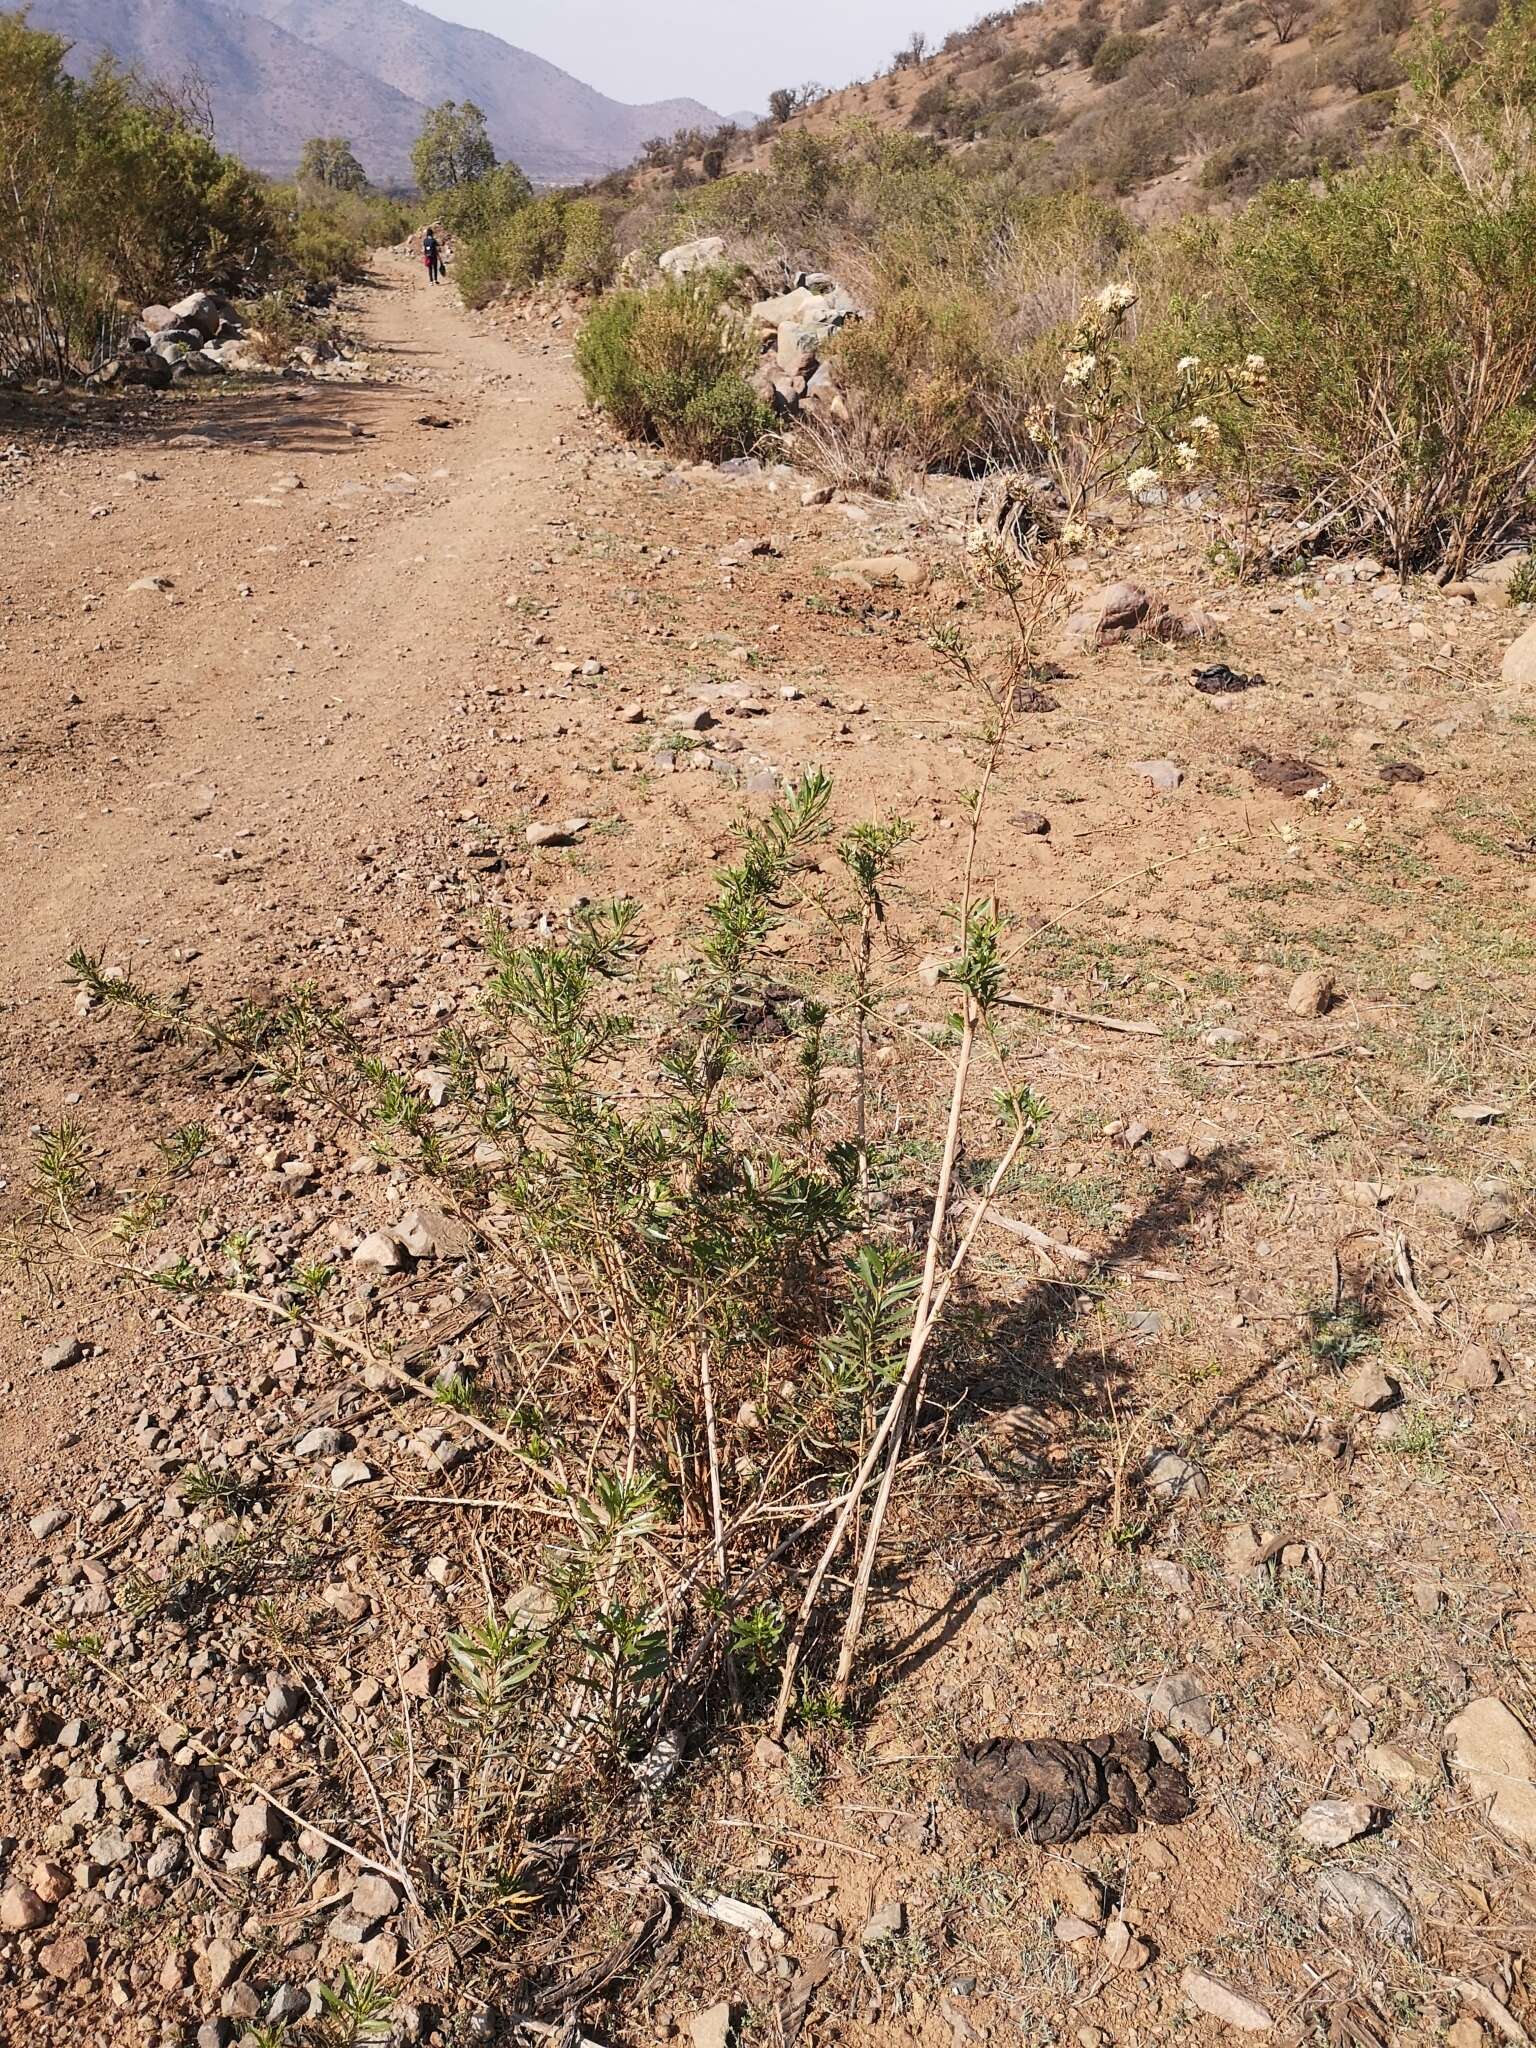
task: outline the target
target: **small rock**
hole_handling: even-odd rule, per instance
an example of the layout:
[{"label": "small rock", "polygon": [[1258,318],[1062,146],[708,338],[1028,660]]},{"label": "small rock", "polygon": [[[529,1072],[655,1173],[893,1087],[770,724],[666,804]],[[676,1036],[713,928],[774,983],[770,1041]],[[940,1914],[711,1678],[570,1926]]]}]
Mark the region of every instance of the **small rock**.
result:
[{"label": "small rock", "polygon": [[1532,623],[1506,650],[1501,669],[1501,680],[1506,686],[1520,690],[1536,689],[1536,623]]},{"label": "small rock", "polygon": [[59,1509],[47,1509],[28,1520],[29,1531],[36,1540],[45,1541],[67,1526],[70,1518],[66,1511]]},{"label": "small rock", "polygon": [[235,1976],[244,1959],[245,1951],[221,1938],[217,1938],[208,1944],[203,1957],[203,1970],[209,1990],[215,1994],[221,1993]]},{"label": "small rock", "polygon": [[860,1936],[860,1946],[866,1948],[905,1937],[909,1920],[905,1902],[895,1901],[879,1905],[865,1924]]},{"label": "small rock", "polygon": [[34,1888],[13,1880],[0,1895],[0,1927],[14,1931],[25,1931],[42,1926],[51,1918],[51,1908]]},{"label": "small rock", "polygon": [[353,1264],[381,1272],[392,1272],[399,1269],[404,1262],[403,1251],[393,1234],[385,1231],[374,1231],[365,1236],[354,1249],[351,1255]]},{"label": "small rock", "polygon": [[1349,1923],[1372,1935],[1402,1947],[1412,1947],[1415,1933],[1412,1913],[1400,1897],[1378,1881],[1361,1872],[1343,1868],[1331,1868],[1323,1872],[1319,1882],[1319,1909],[1322,1920]]},{"label": "small rock", "polygon": [[78,1338],[70,1337],[48,1347],[40,1355],[40,1364],[44,1370],[55,1371],[66,1369],[80,1362],[84,1355],[83,1347]]},{"label": "small rock", "polygon": [[360,1918],[372,1921],[384,1920],[398,1910],[400,1898],[396,1887],[382,1874],[369,1872],[360,1877],[351,1894],[351,1907]]},{"label": "small rock", "polygon": [[1388,1407],[1397,1399],[1400,1391],[1397,1383],[1377,1364],[1368,1362],[1351,1379],[1348,1390],[1348,1399],[1355,1409],[1363,1413],[1379,1411]]},{"label": "small rock", "polygon": [[237,1850],[256,1848],[266,1850],[282,1839],[285,1827],[282,1815],[264,1798],[256,1797],[236,1812],[231,1831],[231,1844]]},{"label": "small rock", "polygon": [[1374,1809],[1366,1800],[1324,1799],[1309,1806],[1297,1822],[1297,1835],[1310,1846],[1327,1849],[1338,1848],[1367,1832],[1374,1824]]},{"label": "small rock", "polygon": [[1300,1017],[1317,1017],[1325,1014],[1335,1001],[1336,990],[1332,976],[1325,970],[1308,970],[1297,976],[1285,997],[1286,1008]]},{"label": "small rock", "polygon": [[1055,1922],[1054,1931],[1056,1940],[1063,1945],[1069,1945],[1082,1940],[1096,1940],[1100,1933],[1099,1927],[1072,1914],[1064,1914]]},{"label": "small rock", "polygon": [[530,848],[557,848],[573,845],[581,833],[587,829],[589,821],[584,819],[569,819],[560,824],[532,824],[525,828],[525,841]]},{"label": "small rock", "polygon": [[1174,1732],[1208,1738],[1214,1730],[1214,1717],[1203,1683],[1192,1670],[1166,1675],[1154,1684],[1132,1687],[1132,1696],[1156,1715],[1162,1716]]},{"label": "small rock", "polygon": [[1180,1976],[1180,1988],[1186,2001],[1198,2011],[1236,2029],[1252,2032],[1268,2031],[1274,2024],[1271,2013],[1257,2001],[1197,1969],[1187,1967]]},{"label": "small rock", "polygon": [[1486,1346],[1476,1345],[1467,1348],[1460,1354],[1451,1369],[1450,1377],[1462,1390],[1470,1392],[1489,1391],[1496,1387],[1503,1375],[1503,1360],[1499,1353]]},{"label": "small rock", "polygon": [[1488,2035],[1478,2021],[1465,2014],[1452,2021],[1444,2036],[1445,2048],[1487,2048]]},{"label": "small rock", "polygon": [[1013,814],[1010,821],[1014,828],[1021,833],[1034,836],[1047,836],[1050,831],[1050,820],[1043,814],[1035,811],[1024,810]]},{"label": "small rock", "polygon": [[34,1865],[31,1874],[31,1888],[47,1906],[57,1906],[72,1894],[75,1888],[72,1876],[64,1866],[53,1860],[41,1859]]},{"label": "small rock", "polygon": [[79,1934],[64,1934],[38,1951],[38,1960],[47,1974],[62,1983],[73,1983],[89,1970],[90,1954],[87,1940]]},{"label": "small rock", "polygon": [[1431,1774],[1418,1765],[1402,1750],[1390,1745],[1368,1745],[1364,1751],[1364,1760],[1367,1766],[1387,1784],[1398,1790],[1407,1791],[1427,1783]]},{"label": "small rock", "polygon": [[1183,771],[1173,762],[1163,759],[1130,762],[1131,772],[1148,780],[1156,790],[1162,793],[1172,793],[1180,787],[1183,779]]},{"label": "small rock", "polygon": [[690,2016],[687,2024],[692,2048],[730,2048],[735,2033],[735,2009],[729,2001],[722,2001]]},{"label": "small rock", "polygon": [[367,1483],[375,1476],[373,1468],[363,1460],[356,1457],[342,1460],[332,1467],[329,1477],[330,1488],[336,1492],[342,1492]]},{"label": "small rock", "polygon": [[[306,1697],[302,1689],[296,1686],[278,1683],[271,1686],[263,1701],[261,1710],[263,1722],[271,1730],[279,1729],[294,1720],[302,1712]],[[266,1802],[257,1800],[256,1805],[266,1806]],[[269,1813],[275,1815],[275,1810],[268,1809]]]},{"label": "small rock", "polygon": [[913,592],[923,589],[929,580],[927,568],[905,557],[896,554],[852,559],[834,564],[829,572],[832,581],[870,589],[895,587]]},{"label": "small rock", "polygon": [[1149,1493],[1160,1502],[1168,1504],[1183,1500],[1202,1501],[1209,1497],[1210,1480],[1200,1467],[1171,1450],[1162,1450],[1150,1454],[1143,1466],[1143,1479]]},{"label": "small rock", "polygon": [[1450,1760],[1465,1777],[1474,1800],[1488,1800],[1488,1819],[1502,1834],[1529,1846],[1536,1846],[1536,1743],[1520,1720],[1501,1699],[1486,1697],[1472,1701],[1447,1727]]},{"label": "small rock", "polygon": [[334,1459],[347,1448],[347,1440],[343,1432],[331,1426],[319,1426],[308,1431],[295,1445],[294,1450],[297,1457],[307,1459],[324,1457]]},{"label": "small rock", "polygon": [[124,1787],[132,1798],[141,1804],[160,1809],[173,1807],[180,1801],[185,1781],[185,1773],[165,1755],[149,1754],[124,1771]]},{"label": "small rock", "polygon": [[128,1859],[131,1853],[130,1845],[124,1832],[120,1828],[108,1827],[100,1831],[90,1842],[88,1853],[91,1861],[105,1868],[112,1868]]}]

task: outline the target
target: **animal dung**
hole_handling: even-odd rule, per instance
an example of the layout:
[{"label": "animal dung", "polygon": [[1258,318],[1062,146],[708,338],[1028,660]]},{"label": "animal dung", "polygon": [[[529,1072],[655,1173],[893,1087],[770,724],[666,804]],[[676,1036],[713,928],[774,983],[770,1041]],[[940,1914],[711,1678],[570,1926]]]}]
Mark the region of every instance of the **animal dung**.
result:
[{"label": "animal dung", "polygon": [[1180,1762],[1171,1761],[1150,1741],[1130,1730],[1078,1741],[1049,1738],[1029,1741],[999,1737],[963,1746],[956,1770],[956,1791],[963,1806],[993,1819],[1003,1831],[1046,1845],[1067,1843],[1088,1835],[1132,1833],[1143,1821],[1165,1824],[1184,1820],[1194,1807],[1187,1776]]}]

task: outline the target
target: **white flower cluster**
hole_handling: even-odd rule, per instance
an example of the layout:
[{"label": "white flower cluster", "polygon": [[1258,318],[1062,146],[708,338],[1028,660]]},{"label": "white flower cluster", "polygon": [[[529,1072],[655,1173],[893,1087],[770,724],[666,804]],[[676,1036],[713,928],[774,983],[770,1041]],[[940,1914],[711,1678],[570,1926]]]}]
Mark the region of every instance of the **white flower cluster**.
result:
[{"label": "white flower cluster", "polygon": [[1137,294],[1134,288],[1128,283],[1106,285],[1097,295],[1095,303],[1100,313],[1108,319],[1115,319],[1122,316],[1137,303]]},{"label": "white flower cluster", "polygon": [[1062,374],[1062,383],[1072,389],[1082,389],[1090,383],[1098,366],[1098,356],[1091,351],[1067,356]]},{"label": "white flower cluster", "polygon": [[1154,467],[1142,466],[1129,472],[1125,480],[1128,493],[1134,499],[1139,499],[1155,487],[1160,481],[1159,471]]}]

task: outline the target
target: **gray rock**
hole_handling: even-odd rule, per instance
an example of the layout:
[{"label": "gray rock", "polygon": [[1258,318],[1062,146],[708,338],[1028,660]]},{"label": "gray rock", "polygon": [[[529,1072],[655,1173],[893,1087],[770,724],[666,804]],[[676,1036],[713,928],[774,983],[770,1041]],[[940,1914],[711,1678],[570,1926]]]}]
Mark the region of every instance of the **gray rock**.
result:
[{"label": "gray rock", "polygon": [[1325,1870],[1319,1881],[1319,1911],[1325,1922],[1344,1922],[1400,1947],[1411,1948],[1415,1941],[1415,1927],[1412,1913],[1404,1901],[1389,1888],[1364,1873],[1342,1868]]},{"label": "gray rock", "polygon": [[1170,1449],[1152,1452],[1143,1464],[1143,1481],[1153,1498],[1165,1504],[1171,1504],[1182,1500],[1203,1501],[1210,1495],[1210,1482],[1203,1469]]},{"label": "gray rock", "polygon": [[730,2048],[735,2035],[735,2009],[729,2001],[722,2001],[689,2016],[688,2025],[691,2048]]},{"label": "gray rock", "polygon": [[45,1541],[67,1526],[70,1518],[66,1511],[55,1508],[42,1511],[30,1519],[28,1525],[30,1533],[39,1541]]},{"label": "gray rock", "polygon": [[295,1456],[306,1459],[326,1457],[334,1459],[349,1447],[348,1439],[341,1430],[328,1426],[320,1426],[311,1429],[295,1443]]},{"label": "gray rock", "polygon": [[588,828],[589,821],[585,819],[569,819],[557,824],[532,824],[525,829],[525,841],[530,848],[557,848],[573,845],[581,834]]},{"label": "gray rock", "polygon": [[904,1937],[908,1927],[908,1912],[905,1902],[895,1901],[879,1905],[866,1922],[860,1936],[861,1947],[868,1947]]},{"label": "gray rock", "polygon": [[[275,1730],[286,1725],[297,1717],[305,1705],[305,1693],[296,1686],[277,1683],[270,1688],[262,1704],[262,1719],[269,1729]],[[260,1800],[257,1804],[266,1805]]]},{"label": "gray rock", "polygon": [[112,1868],[126,1861],[131,1853],[131,1847],[122,1829],[109,1827],[100,1831],[90,1842],[88,1853],[91,1861],[105,1868]]},{"label": "gray rock", "polygon": [[1174,762],[1164,759],[1153,759],[1129,763],[1132,772],[1148,780],[1156,790],[1162,793],[1172,793],[1180,787],[1183,779],[1183,771]]},{"label": "gray rock", "polygon": [[1379,1411],[1388,1407],[1398,1398],[1399,1390],[1397,1383],[1377,1364],[1368,1362],[1353,1377],[1348,1388],[1348,1398],[1354,1408],[1363,1413]]},{"label": "gray rock", "polygon": [[204,338],[211,339],[217,335],[225,316],[224,304],[211,293],[201,291],[190,294],[170,308],[169,317],[171,321],[194,330]]},{"label": "gray rock", "polygon": [[384,1273],[397,1271],[404,1263],[403,1251],[393,1234],[385,1231],[375,1231],[366,1235],[354,1249],[351,1255],[354,1265]]},{"label": "gray rock", "polygon": [[1271,2013],[1255,1999],[1194,1968],[1186,1968],[1180,1978],[1180,1987],[1186,2002],[1199,2012],[1237,2030],[1252,2032],[1270,2031],[1274,2023]]},{"label": "gray rock", "polygon": [[1209,1738],[1214,1728],[1212,1710],[1202,1682],[1192,1670],[1166,1675],[1153,1684],[1139,1685],[1131,1689],[1133,1697],[1154,1714],[1162,1716],[1174,1732]]},{"label": "gray rock", "polygon": [[658,267],[672,279],[679,279],[699,271],[714,268],[723,262],[726,250],[725,239],[719,236],[704,236],[682,243],[662,252],[658,259]]},{"label": "gray rock", "polygon": [[397,1888],[382,1874],[370,1872],[360,1877],[351,1894],[351,1909],[359,1917],[373,1923],[387,1918],[399,1909],[400,1898]]},{"label": "gray rock", "polygon": [[1506,649],[1501,668],[1501,681],[1508,687],[1524,691],[1536,689],[1536,622],[1534,622]]},{"label": "gray rock", "polygon": [[[255,1847],[263,1851],[275,1845],[282,1839],[286,1825],[282,1816],[265,1798],[256,1797],[237,1812],[231,1831],[232,1846],[238,1850]],[[270,1726],[280,1726],[282,1722],[268,1718],[268,1708],[273,1704],[278,1688],[274,1688],[263,1708],[263,1716]],[[282,1716],[288,1720],[298,1710],[296,1706]],[[285,1693],[283,1704],[286,1708],[290,1696]],[[302,1705],[302,1694],[297,1704]]]},{"label": "gray rock", "polygon": [[181,1798],[185,1782],[185,1773],[165,1755],[149,1754],[125,1770],[123,1780],[125,1788],[131,1797],[141,1804],[154,1808],[173,1808]]},{"label": "gray rock", "polygon": [[78,1338],[70,1337],[51,1345],[41,1353],[39,1361],[44,1370],[53,1371],[65,1369],[79,1363],[85,1354]]},{"label": "gray rock", "polygon": [[1312,1803],[1301,1816],[1297,1824],[1297,1834],[1302,1841],[1314,1847],[1328,1849],[1341,1847],[1369,1831],[1374,1822],[1374,1808],[1364,1799],[1325,1799]]}]

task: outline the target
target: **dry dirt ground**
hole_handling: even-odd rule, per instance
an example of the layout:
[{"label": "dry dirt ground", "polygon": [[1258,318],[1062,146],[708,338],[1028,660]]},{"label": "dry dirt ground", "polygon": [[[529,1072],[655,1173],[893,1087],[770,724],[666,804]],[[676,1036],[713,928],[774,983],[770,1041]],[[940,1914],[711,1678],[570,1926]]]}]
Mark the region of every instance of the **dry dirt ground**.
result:
[{"label": "dry dirt ground", "polygon": [[[1536,1795],[1458,1770],[1453,1718],[1488,1696],[1532,1719],[1533,1279],[1529,1227],[1536,811],[1532,712],[1497,680],[1518,616],[1354,567],[1245,588],[1217,581],[1202,518],[1179,511],[1109,530],[1073,572],[1083,590],[1124,575],[1212,619],[1204,650],[1131,643],[1071,657],[1009,746],[982,845],[982,880],[1013,919],[1010,1051],[1053,1115],[1003,1208],[1090,1255],[1043,1254],[1000,1227],[984,1232],[958,1353],[969,1391],[903,1485],[850,1725],[798,1727],[776,1754],[753,1725],[712,1730],[656,1813],[654,1841],[681,1870],[773,1915],[781,1947],[689,1915],[583,2015],[594,2040],[722,2039],[701,2011],[728,2000],[745,2042],[1199,2044],[1233,2038],[1233,2013],[1278,2041],[1525,2040]],[[9,1237],[0,1495],[4,1526],[0,1882],[37,1900],[0,1929],[0,2040],[18,2044],[225,2041],[269,2013],[299,2022],[360,1953],[441,2041],[498,2039],[475,1959],[422,1978],[397,1898],[360,1903],[306,1793],[351,1745],[382,1760],[402,1725],[429,1742],[444,1631],[484,1612],[482,1537],[506,1590],[496,1534],[420,1504],[443,1482],[404,1419],[315,1348],[113,1280],[112,1260],[150,1265],[243,1239],[259,1273],[344,1253],[413,1192],[354,1165],[345,1135],[222,1083],[214,1065],[79,1004],[63,968],[71,946],[216,1004],[310,979],[408,1058],[475,997],[483,905],[532,921],[622,890],[642,901],[654,963],[677,959],[738,816],[764,806],[769,776],[825,765],[844,821],[900,810],[918,829],[892,903],[877,1112],[922,1169],[947,1089],[943,996],[920,963],[943,952],[982,720],[928,651],[932,616],[977,616],[962,568],[967,492],[805,507],[798,478],[683,471],[615,447],[581,408],[565,327],[473,318],[392,258],[348,309],[367,350],[359,382],[266,383],[63,434],[19,415],[0,505],[4,771],[3,1204]],[[991,1733],[1085,1735],[1150,1722],[1187,1754],[1197,1804],[1185,1823],[1059,1852],[1004,1839],[953,1798],[956,1743]],[[187,1469],[252,1462],[316,1508],[311,1561],[275,1594],[232,1585],[192,1627],[141,1591],[185,1539]],[[921,598],[839,592],[830,564],[896,548],[936,573]],[[83,1147],[71,1227],[44,1227],[38,1135],[68,1126]],[[549,1974],[576,1974],[626,1936],[622,1898],[550,1935]],[[466,1290],[431,1260],[383,1285],[402,1313],[451,1314]],[[374,1479],[335,1497],[295,1441],[336,1425]],[[1297,1823],[1322,1798],[1368,1803],[1357,1838],[1320,1847]],[[1202,696],[1191,671],[1217,657],[1266,680],[1241,695]],[[1256,758],[1315,763],[1313,797],[1266,789]],[[176,1810],[123,1785],[144,1757],[167,1759]],[[1322,1015],[1287,1007],[1296,976],[1319,968],[1338,988]],[[530,849],[528,825],[588,819],[570,849]],[[815,953],[819,926],[792,918],[778,940],[790,964]],[[1252,2002],[1213,2016],[1191,1968]],[[289,1810],[231,1826],[261,1787]]]}]

